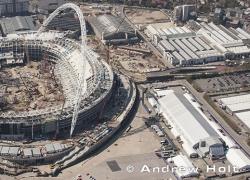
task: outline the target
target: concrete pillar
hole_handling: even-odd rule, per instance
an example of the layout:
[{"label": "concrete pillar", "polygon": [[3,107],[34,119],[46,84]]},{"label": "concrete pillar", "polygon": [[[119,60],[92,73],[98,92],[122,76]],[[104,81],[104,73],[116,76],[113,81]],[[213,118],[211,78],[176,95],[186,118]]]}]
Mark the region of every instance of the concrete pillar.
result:
[{"label": "concrete pillar", "polygon": [[128,39],[128,35],[129,34],[125,33],[125,38]]},{"label": "concrete pillar", "polygon": [[104,40],[104,32],[102,32],[101,40]]}]

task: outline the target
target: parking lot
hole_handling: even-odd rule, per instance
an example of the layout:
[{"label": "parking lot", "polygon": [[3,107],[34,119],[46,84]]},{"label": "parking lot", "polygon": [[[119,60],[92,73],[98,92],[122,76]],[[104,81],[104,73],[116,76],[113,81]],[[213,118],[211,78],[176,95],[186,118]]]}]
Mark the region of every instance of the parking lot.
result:
[{"label": "parking lot", "polygon": [[247,73],[242,73],[238,74],[226,75],[218,77],[213,78],[201,79],[195,80],[194,83],[200,90],[206,92],[210,93],[219,92],[223,92],[239,90],[250,87],[250,74],[249,72]]}]

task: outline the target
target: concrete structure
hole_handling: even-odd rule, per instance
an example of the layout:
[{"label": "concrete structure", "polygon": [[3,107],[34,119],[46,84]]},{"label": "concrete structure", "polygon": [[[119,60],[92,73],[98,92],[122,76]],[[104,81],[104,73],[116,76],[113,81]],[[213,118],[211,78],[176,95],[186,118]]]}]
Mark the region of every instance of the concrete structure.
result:
[{"label": "concrete structure", "polygon": [[29,10],[29,0],[0,0],[0,16],[5,16],[20,15],[27,14]]},{"label": "concrete structure", "polygon": [[[35,33],[21,34],[5,38],[1,38],[0,49],[0,62],[1,66],[13,65],[25,62],[24,55],[26,53],[22,47],[27,45],[30,58],[41,59],[43,55],[42,49],[46,50],[49,59],[57,64],[55,68],[55,74],[61,81],[66,101],[63,107],[60,106],[46,109],[12,113],[0,113],[0,127],[5,131],[2,133],[10,133],[7,127],[14,126],[18,129],[14,134],[24,134],[30,137],[32,129],[31,125],[33,124],[34,132],[39,134],[45,134],[57,131],[58,127],[60,129],[70,128],[74,105],[76,100],[76,93],[78,85],[77,77],[81,74],[83,70],[81,64],[82,57],[78,42],[65,38],[62,33],[52,32],[47,33],[43,33],[38,36]],[[92,54],[92,61],[87,63],[86,72],[87,72],[85,76],[87,83],[85,98],[81,102],[82,106],[79,110],[80,113],[78,118],[77,127],[79,128],[89,123],[93,120],[98,118],[105,104],[111,95],[113,83],[113,73],[107,64],[101,61],[97,60],[98,56],[88,48],[87,52]],[[59,127],[57,123],[59,115],[60,113],[64,116],[60,118]],[[19,51],[14,52],[15,48]],[[62,114],[62,107],[64,113]]]},{"label": "concrete structure", "polygon": [[158,106],[159,111],[173,128],[171,130],[175,137],[181,139],[189,156],[193,156],[198,153],[201,156],[208,156],[214,159],[219,158],[224,156],[224,148],[219,136],[215,131],[210,125],[204,117],[205,115],[192,104],[188,98],[181,94],[179,94],[171,90],[161,90],[164,91],[161,96],[155,95],[159,97],[157,98],[158,104],[153,106]]},{"label": "concrete structure", "polygon": [[2,32],[3,36],[7,36],[9,34],[16,33],[14,32],[27,31],[33,31],[37,29],[33,18],[30,16],[15,16],[17,17],[4,18],[0,20],[0,24],[1,34]]},{"label": "concrete structure", "polygon": [[[98,55],[91,50],[87,45],[85,40],[86,36],[86,28],[84,18],[81,9],[73,3],[67,3],[60,7],[49,16],[37,33],[30,32],[12,35],[1,39],[0,48],[1,57],[0,62],[1,66],[6,66],[19,64],[25,61],[24,57],[29,57],[37,60],[41,60],[45,52],[47,57],[51,61],[55,63],[54,75],[61,81],[66,102],[62,105],[35,110],[16,112],[5,112],[0,114],[0,120],[1,128],[5,130],[5,133],[12,133],[9,128],[15,126],[16,131],[16,135],[21,134],[28,136],[33,135],[33,133],[43,134],[59,132],[61,130],[70,129],[70,137],[76,129],[82,129],[83,126],[87,125],[93,120],[97,120],[101,113],[112,92],[113,84],[113,73],[109,66],[104,62],[98,59]],[[81,30],[81,44],[65,37],[66,34],[54,31],[44,32],[49,23],[59,14],[66,9],[70,9],[75,11],[79,18]]]},{"label": "concrete structure", "polygon": [[196,9],[195,5],[183,5],[179,6],[176,6],[174,9],[174,16],[176,21],[185,21],[189,20],[190,16],[191,11],[192,12],[195,12],[196,10]]},{"label": "concrete structure", "polygon": [[242,29],[238,28],[235,30],[231,28],[227,29],[221,25],[218,26],[212,23],[204,23],[198,24],[199,28],[196,32],[191,30],[186,27],[162,28],[158,26],[151,25],[147,26],[145,33],[149,36],[160,51],[164,58],[172,64],[175,65],[179,65],[183,66],[196,64],[200,64],[224,60],[229,59],[241,59],[250,56],[250,48],[246,45],[244,41],[250,38],[250,35]]},{"label": "concrete structure", "polygon": [[125,20],[120,17],[115,16],[111,15],[100,15],[102,16],[92,17],[88,19],[88,20],[96,35],[104,44],[121,44],[139,41],[135,31]]}]

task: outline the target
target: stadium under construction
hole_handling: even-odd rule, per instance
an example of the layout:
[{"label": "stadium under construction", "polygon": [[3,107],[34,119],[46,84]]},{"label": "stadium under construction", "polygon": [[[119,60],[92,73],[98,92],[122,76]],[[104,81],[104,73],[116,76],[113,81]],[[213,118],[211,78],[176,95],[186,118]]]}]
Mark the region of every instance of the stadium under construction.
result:
[{"label": "stadium under construction", "polygon": [[[70,136],[75,132],[80,129],[91,124],[91,122],[99,118],[104,108],[112,93],[114,77],[112,70],[104,61],[100,60],[99,56],[91,49],[87,46],[85,41],[86,35],[86,30],[84,18],[81,11],[76,5],[69,3],[60,7],[46,20],[41,28],[36,32],[26,32],[8,35],[0,40],[0,76],[2,77],[0,83],[0,122],[1,138],[15,137],[15,139],[21,139],[25,137],[32,137],[36,134],[43,135],[65,132]],[[50,21],[62,11],[69,8],[75,10],[81,25],[81,42],[67,38],[67,33],[55,31],[45,31],[46,28]]]}]

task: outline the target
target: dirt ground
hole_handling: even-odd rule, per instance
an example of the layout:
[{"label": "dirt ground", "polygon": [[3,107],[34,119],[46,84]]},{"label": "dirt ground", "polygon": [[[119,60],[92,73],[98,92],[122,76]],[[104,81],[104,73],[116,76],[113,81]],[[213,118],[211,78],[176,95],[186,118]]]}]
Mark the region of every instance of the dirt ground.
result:
[{"label": "dirt ground", "polygon": [[170,21],[169,17],[162,12],[158,10],[153,10],[135,9],[126,9],[126,11],[125,11],[129,19],[135,24],[148,24],[155,23],[168,22]]}]

